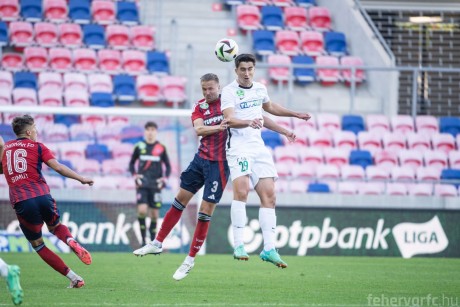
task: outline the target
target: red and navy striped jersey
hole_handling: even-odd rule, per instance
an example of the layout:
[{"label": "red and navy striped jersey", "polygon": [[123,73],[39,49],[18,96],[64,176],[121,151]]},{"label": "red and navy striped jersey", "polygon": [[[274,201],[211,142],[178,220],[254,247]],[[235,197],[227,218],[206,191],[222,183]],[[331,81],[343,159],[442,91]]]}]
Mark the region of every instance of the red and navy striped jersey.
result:
[{"label": "red and navy striped jersey", "polygon": [[[225,146],[227,135],[227,131],[221,131],[211,135],[203,136],[201,139],[198,151],[199,156],[204,159],[214,161],[226,161]],[[207,126],[212,126],[219,125],[224,118],[221,108],[221,102],[219,97],[219,99],[209,104],[203,99],[197,102],[191,117],[192,123],[199,118],[203,119],[204,125]]]},{"label": "red and navy striped jersey", "polygon": [[50,194],[50,190],[41,172],[42,163],[54,158],[52,152],[44,144],[25,138],[21,138],[6,142],[2,159],[2,163],[3,171],[9,187],[9,195],[11,204],[14,206],[17,202],[44,195]]}]

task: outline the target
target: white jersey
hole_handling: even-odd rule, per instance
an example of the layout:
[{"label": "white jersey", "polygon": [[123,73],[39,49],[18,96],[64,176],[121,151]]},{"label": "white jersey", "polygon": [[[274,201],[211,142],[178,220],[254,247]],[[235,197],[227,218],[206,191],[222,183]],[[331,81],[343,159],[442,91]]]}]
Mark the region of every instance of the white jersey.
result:
[{"label": "white jersey", "polygon": [[[253,85],[249,88],[240,87],[236,80],[223,88],[221,96],[221,107],[222,111],[228,108],[234,108],[235,117],[242,120],[252,120],[258,118],[263,119],[263,113],[262,104],[270,101],[266,87],[262,84],[258,82],[253,82]],[[249,127],[245,128],[230,128],[230,131],[227,144],[227,149],[241,144],[255,143],[265,146],[261,134],[261,129],[256,129]]]}]

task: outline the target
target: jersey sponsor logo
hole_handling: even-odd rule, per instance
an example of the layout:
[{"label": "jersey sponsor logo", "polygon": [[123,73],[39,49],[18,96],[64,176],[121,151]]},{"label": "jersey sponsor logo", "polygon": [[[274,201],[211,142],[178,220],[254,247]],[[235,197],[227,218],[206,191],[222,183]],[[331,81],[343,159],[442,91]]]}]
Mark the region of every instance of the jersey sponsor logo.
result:
[{"label": "jersey sponsor logo", "polygon": [[208,195],[208,199],[216,200],[215,199],[215,195],[213,194],[209,196]]},{"label": "jersey sponsor logo", "polygon": [[240,103],[240,107],[241,109],[245,109],[254,107],[259,106],[262,104],[262,100],[260,99],[256,99],[252,100],[243,102]]},{"label": "jersey sponsor logo", "polygon": [[220,123],[224,118],[224,116],[222,115],[217,115],[219,116],[215,116],[208,119],[204,120],[204,124],[207,126],[217,123]]},{"label": "jersey sponsor logo", "polygon": [[158,162],[160,161],[160,157],[158,156],[142,155],[141,155],[139,159],[143,161],[149,161]]},{"label": "jersey sponsor logo", "polygon": [[210,115],[211,114],[210,110],[208,110],[203,114],[206,115]]}]

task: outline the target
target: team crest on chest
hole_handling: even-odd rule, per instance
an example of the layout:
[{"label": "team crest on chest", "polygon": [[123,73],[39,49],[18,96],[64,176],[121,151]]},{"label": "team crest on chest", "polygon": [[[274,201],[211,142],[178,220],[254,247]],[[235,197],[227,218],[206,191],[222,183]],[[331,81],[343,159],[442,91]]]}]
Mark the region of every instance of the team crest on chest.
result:
[{"label": "team crest on chest", "polygon": [[205,102],[204,102],[200,104],[200,108],[203,109],[208,109],[209,108],[209,104]]},{"label": "team crest on chest", "polygon": [[242,89],[238,89],[236,92],[236,94],[239,98],[241,100],[244,98],[245,94],[243,90]]}]

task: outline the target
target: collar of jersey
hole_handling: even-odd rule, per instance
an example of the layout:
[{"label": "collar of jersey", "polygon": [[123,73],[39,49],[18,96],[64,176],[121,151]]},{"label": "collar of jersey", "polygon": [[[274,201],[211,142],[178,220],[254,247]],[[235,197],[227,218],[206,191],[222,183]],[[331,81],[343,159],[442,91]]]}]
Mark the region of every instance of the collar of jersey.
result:
[{"label": "collar of jersey", "polygon": [[250,89],[254,86],[253,85],[252,83],[251,86],[247,87],[241,86],[243,85],[238,84],[240,88],[246,89]]}]

